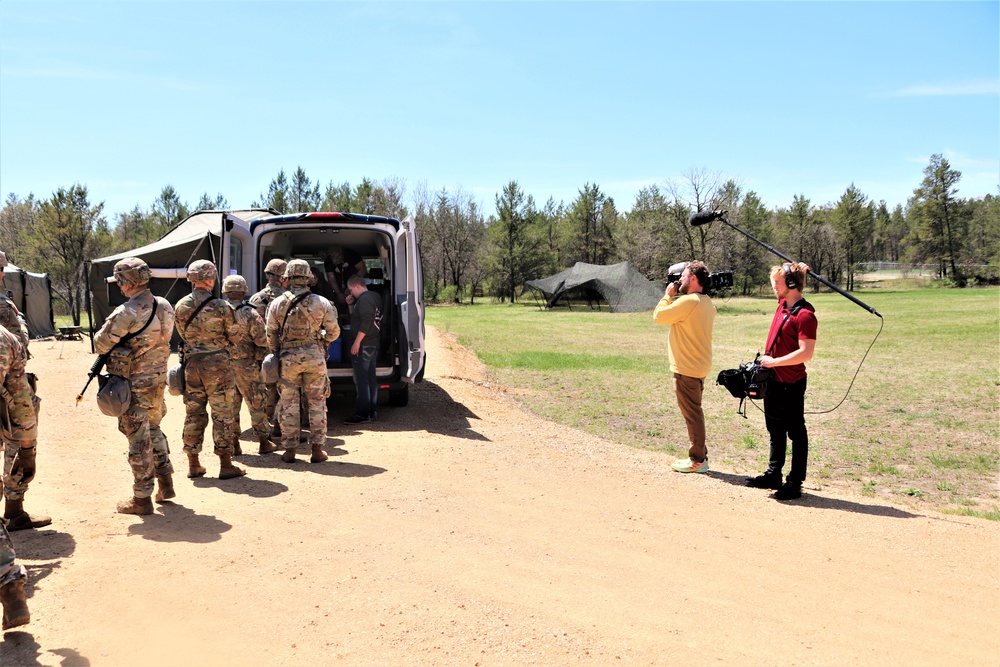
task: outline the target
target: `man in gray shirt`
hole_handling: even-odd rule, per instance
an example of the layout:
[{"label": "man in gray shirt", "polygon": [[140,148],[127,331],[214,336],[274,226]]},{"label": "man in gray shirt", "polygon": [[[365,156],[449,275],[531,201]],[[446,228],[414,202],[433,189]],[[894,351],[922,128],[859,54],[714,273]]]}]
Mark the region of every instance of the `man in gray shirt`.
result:
[{"label": "man in gray shirt", "polygon": [[345,420],[345,424],[354,425],[371,421],[377,418],[376,410],[378,393],[378,384],[376,376],[376,367],[382,314],[380,297],[367,289],[364,278],[360,275],[353,275],[348,279],[347,286],[349,293],[346,299],[351,309],[351,331],[355,334],[351,349],[353,374],[357,392],[355,415]]}]

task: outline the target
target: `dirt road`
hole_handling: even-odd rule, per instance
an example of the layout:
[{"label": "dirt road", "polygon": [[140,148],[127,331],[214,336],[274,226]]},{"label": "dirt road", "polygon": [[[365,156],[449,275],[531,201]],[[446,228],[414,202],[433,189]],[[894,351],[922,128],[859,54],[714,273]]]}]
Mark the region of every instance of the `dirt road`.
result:
[{"label": "dirt road", "polygon": [[[13,534],[18,552],[29,572],[30,625],[4,633],[0,651],[2,665],[524,665],[615,664],[752,665],[1000,665],[1000,524],[976,519],[915,513],[862,499],[814,491],[798,502],[779,503],[723,470],[691,477],[671,472],[665,455],[622,447],[527,415],[487,381],[476,358],[442,334],[430,330],[427,380],[413,389],[409,408],[381,410],[379,422],[361,430],[341,425],[350,401],[331,418],[327,463],[283,465],[276,455],[239,457],[250,474],[238,480],[186,479],[179,437],[184,412],[180,398],[169,397],[165,430],[173,447],[178,497],[147,518],[115,514],[115,504],[130,494],[131,477],[115,421],[98,413],[92,394],[78,408],[72,403],[92,360],[87,342],[35,341],[29,369],[40,375],[43,412],[37,478],[25,500],[27,509],[54,516],[50,528]],[[218,475],[216,457],[208,455],[209,475]]]}]

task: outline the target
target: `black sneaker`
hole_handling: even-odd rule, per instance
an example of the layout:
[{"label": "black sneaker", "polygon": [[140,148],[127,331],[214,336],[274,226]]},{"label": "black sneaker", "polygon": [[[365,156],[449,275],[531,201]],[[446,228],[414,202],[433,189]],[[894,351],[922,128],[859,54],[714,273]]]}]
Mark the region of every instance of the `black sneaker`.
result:
[{"label": "black sneaker", "polygon": [[345,425],[353,425],[370,422],[372,420],[367,417],[363,417],[359,415],[354,415],[354,416],[347,418],[344,422]]},{"label": "black sneaker", "polygon": [[802,496],[801,485],[797,483],[785,482],[787,483],[781,485],[774,494],[775,499],[780,500],[788,500],[797,499]]},{"label": "black sneaker", "polygon": [[746,479],[745,485],[753,488],[778,490],[782,485],[781,474],[773,474],[765,473],[758,476]]}]

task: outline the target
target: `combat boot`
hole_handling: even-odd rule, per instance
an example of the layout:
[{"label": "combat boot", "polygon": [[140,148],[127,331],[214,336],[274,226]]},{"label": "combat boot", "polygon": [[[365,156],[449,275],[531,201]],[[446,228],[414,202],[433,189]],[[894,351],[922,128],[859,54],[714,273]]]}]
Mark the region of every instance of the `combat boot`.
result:
[{"label": "combat boot", "polygon": [[286,448],[284,452],[281,456],[281,461],[288,463],[293,463],[296,459],[296,447],[292,447],[290,448]]},{"label": "combat boot", "polygon": [[195,478],[205,475],[207,471],[204,467],[200,465],[199,454],[195,453],[188,453],[189,469],[188,478]]},{"label": "combat boot", "polygon": [[51,524],[51,518],[47,516],[32,516],[23,510],[23,499],[13,500],[7,498],[4,514],[4,519],[7,525],[7,529],[11,532],[21,530],[42,527]]},{"label": "combat boot", "polygon": [[277,450],[277,445],[270,441],[270,439],[266,436],[259,436],[259,454],[266,454],[271,453]]},{"label": "combat boot", "polygon": [[311,455],[310,462],[315,463],[322,462],[328,460],[328,456],[323,449],[321,445],[312,445],[312,451]]},{"label": "combat boot", "polygon": [[152,500],[150,497],[142,498],[134,497],[126,501],[120,502],[117,506],[117,512],[122,514],[145,515],[153,514],[154,510]]},{"label": "combat boot", "polygon": [[3,608],[2,625],[3,630],[27,624],[30,620],[30,615],[24,591],[24,577],[10,582],[0,588],[0,602]]},{"label": "combat boot", "polygon": [[219,477],[220,480],[230,479],[242,476],[246,474],[245,470],[236,466],[232,462],[232,457],[228,454],[220,454],[219,455],[221,467]]},{"label": "combat boot", "polygon": [[240,445],[237,441],[234,445],[234,456],[241,456],[243,453]]},{"label": "combat boot", "polygon": [[166,500],[174,498],[176,495],[172,481],[172,476],[169,472],[165,474],[157,474],[156,477],[158,484],[158,490],[154,499],[158,502],[162,502]]}]

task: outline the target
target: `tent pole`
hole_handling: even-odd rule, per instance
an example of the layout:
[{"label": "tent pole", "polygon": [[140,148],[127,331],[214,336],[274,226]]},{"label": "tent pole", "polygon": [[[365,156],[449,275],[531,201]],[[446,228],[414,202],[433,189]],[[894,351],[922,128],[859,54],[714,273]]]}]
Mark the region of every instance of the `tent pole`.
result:
[{"label": "tent pole", "polygon": [[95,348],[93,327],[92,304],[91,300],[90,279],[91,262],[85,261],[84,266],[87,279],[85,282],[86,286],[85,297],[88,320],[88,329],[91,347],[91,353],[95,353],[96,349]]}]

